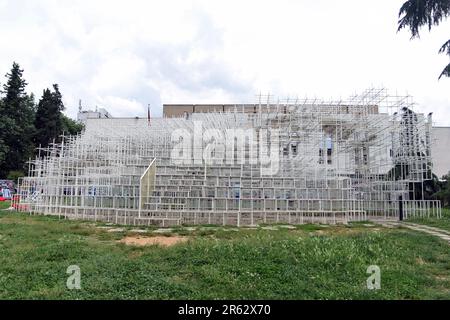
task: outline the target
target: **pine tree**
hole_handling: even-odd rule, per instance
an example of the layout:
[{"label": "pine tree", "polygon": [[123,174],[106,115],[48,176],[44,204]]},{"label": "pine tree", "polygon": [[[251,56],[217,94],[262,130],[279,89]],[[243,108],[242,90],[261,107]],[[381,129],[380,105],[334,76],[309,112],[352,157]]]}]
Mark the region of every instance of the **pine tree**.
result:
[{"label": "pine tree", "polygon": [[[421,27],[426,26],[430,31],[433,26],[437,26],[450,16],[450,0],[407,0],[402,6],[399,13],[398,31],[399,31],[405,28],[409,28],[411,33],[411,39],[421,36],[419,31]],[[449,40],[443,44],[439,51],[439,52],[450,56],[450,40]],[[443,77],[450,77],[450,62],[440,74],[439,79]]]},{"label": "pine tree", "polygon": [[23,77],[23,71],[18,64],[14,62],[10,73],[6,75],[7,81],[3,88],[4,97],[0,108],[0,139],[3,145],[0,151],[0,176],[6,176],[10,170],[24,170],[27,159],[32,155],[34,147],[32,140],[34,132],[34,99],[33,95],[27,95],[25,89],[27,84]]},{"label": "pine tree", "polygon": [[9,147],[7,146],[5,141],[4,141],[2,132],[4,132],[5,131],[8,124],[8,119],[4,116],[3,109],[3,102],[4,101],[0,100],[0,165],[3,163],[9,150]]},{"label": "pine tree", "polygon": [[43,90],[43,95],[39,102],[36,113],[35,123],[36,131],[35,142],[37,146],[41,145],[42,147],[46,147],[54,140],[59,141],[64,128],[63,127],[63,116],[62,112],[64,109],[64,105],[62,101],[62,97],[57,84],[53,85],[54,92],[52,92],[48,89]]}]

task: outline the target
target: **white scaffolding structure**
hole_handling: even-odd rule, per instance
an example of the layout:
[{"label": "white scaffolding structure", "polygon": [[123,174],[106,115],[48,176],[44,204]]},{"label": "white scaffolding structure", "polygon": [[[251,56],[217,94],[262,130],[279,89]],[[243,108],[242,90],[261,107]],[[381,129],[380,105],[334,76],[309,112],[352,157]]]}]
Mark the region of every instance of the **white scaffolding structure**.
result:
[{"label": "white scaffolding structure", "polygon": [[[404,205],[406,218],[414,216],[441,216],[440,202],[424,200],[423,195],[424,181],[431,179],[431,135],[432,119],[414,111],[414,104],[409,96],[390,95],[386,89],[371,89],[342,101],[323,101],[316,99],[290,99],[274,101],[271,96],[259,96],[255,104],[235,105],[234,110],[226,112],[197,113],[181,118],[141,119],[136,118],[88,119],[84,133],[77,136],[62,137],[62,142],[40,150],[40,155],[30,162],[29,176],[19,180],[19,198],[15,206],[21,210],[75,219],[89,219],[124,224],[154,224],[165,226],[189,224],[255,225],[263,223],[336,223],[373,218],[393,219],[398,216],[400,201]],[[220,136],[225,136],[229,130],[250,130],[254,134],[243,140],[242,159],[237,161],[225,161],[231,151],[234,160],[239,147],[213,149],[212,154],[217,161],[209,162],[204,160],[185,163],[174,162],[173,151],[179,141],[174,141],[173,134],[176,130],[195,136],[201,122],[200,142],[191,141],[192,157],[200,151],[201,155],[212,145],[204,139],[204,132],[213,129]],[[263,150],[279,150],[275,158],[278,171],[269,175],[263,174]],[[277,140],[263,139],[264,133],[276,131]],[[422,189],[418,199],[416,189]]]}]

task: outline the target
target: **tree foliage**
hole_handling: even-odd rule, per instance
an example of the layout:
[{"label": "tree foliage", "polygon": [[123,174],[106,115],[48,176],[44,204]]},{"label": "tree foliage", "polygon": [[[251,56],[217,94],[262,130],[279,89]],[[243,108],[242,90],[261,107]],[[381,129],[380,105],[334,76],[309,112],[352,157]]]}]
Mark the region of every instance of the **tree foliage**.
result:
[{"label": "tree foliage", "polygon": [[443,176],[442,181],[440,181],[440,186],[439,191],[438,191],[434,194],[434,198],[441,200],[443,205],[446,206],[450,206],[450,171],[447,175]]},{"label": "tree foliage", "polygon": [[0,98],[0,165],[2,164],[5,159],[7,154],[9,150],[9,148],[5,140],[4,142],[2,131],[3,133],[7,125],[7,119],[4,117],[3,117],[1,113],[3,109],[3,102]]},{"label": "tree foliage", "polygon": [[9,172],[6,178],[15,182],[19,181],[18,180],[18,178],[24,177],[25,175],[24,171],[17,170],[13,170]]},{"label": "tree foliage", "polygon": [[35,120],[36,133],[35,140],[36,145],[44,147],[48,146],[54,139],[58,140],[63,131],[62,111],[64,110],[64,105],[62,101],[62,96],[56,83],[53,87],[54,91],[50,91],[48,88],[43,91],[43,95],[38,104]]},{"label": "tree foliage", "polygon": [[34,147],[32,139],[34,132],[34,114],[35,108],[33,95],[27,95],[25,89],[27,84],[23,77],[23,71],[17,63],[14,63],[10,73],[6,75],[7,81],[3,88],[3,92],[5,96],[2,100],[0,112],[0,139],[4,146],[2,152],[2,157],[0,165],[0,175],[4,176],[11,170],[24,168],[28,157],[32,155]]},{"label": "tree foliage", "polygon": [[[399,31],[403,29],[409,29],[411,33],[411,39],[420,37],[420,28],[427,25],[429,31],[433,26],[437,26],[450,15],[450,0],[407,0],[402,6],[399,13],[398,30]],[[450,39],[440,48],[439,53],[450,55]],[[444,76],[450,77],[450,62],[440,74],[439,79]]]},{"label": "tree foliage", "polygon": [[62,123],[63,133],[64,133],[68,135],[76,135],[80,133],[81,133],[84,128],[84,125],[62,114]]},{"label": "tree foliage", "polygon": [[64,109],[64,105],[62,101],[62,96],[57,85],[53,85],[53,91],[48,89],[44,90],[43,95],[36,107],[34,94],[26,94],[26,88],[27,84],[23,76],[23,71],[17,63],[13,63],[12,69],[6,76],[6,82],[3,86],[0,99],[0,178],[22,176],[28,169],[27,163],[28,159],[34,155],[36,149],[40,144],[45,146],[54,139],[58,139],[64,131],[71,136],[77,134],[83,129],[82,125],[65,116],[62,112]]}]

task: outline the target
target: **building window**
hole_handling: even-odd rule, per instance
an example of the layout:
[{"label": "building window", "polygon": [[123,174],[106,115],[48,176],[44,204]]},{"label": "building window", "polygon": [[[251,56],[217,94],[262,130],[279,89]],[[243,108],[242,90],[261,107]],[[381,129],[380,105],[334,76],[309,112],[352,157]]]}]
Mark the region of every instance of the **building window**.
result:
[{"label": "building window", "polygon": [[328,136],[325,141],[326,142],[327,154],[327,164],[332,164],[333,145],[332,138],[330,136]]},{"label": "building window", "polygon": [[297,145],[292,145],[291,147],[292,151],[292,155],[296,156],[297,154]]}]

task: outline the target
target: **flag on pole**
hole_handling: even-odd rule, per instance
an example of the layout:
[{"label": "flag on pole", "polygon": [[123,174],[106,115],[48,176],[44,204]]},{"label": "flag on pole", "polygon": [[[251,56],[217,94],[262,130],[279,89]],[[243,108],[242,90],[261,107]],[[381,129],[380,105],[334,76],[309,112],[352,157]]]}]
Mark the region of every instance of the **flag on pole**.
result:
[{"label": "flag on pole", "polygon": [[150,103],[148,106],[148,124],[150,127],[151,116]]}]

